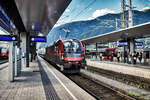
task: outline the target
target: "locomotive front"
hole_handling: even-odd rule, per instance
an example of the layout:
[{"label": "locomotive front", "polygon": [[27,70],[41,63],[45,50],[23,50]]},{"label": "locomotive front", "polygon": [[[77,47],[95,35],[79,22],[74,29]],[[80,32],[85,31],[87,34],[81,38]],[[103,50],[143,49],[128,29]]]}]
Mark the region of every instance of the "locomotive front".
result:
[{"label": "locomotive front", "polygon": [[63,41],[64,49],[64,56],[63,54],[64,64],[63,62],[64,66],[64,70],[75,71],[80,71],[80,68],[83,67],[83,69],[86,64],[84,56],[85,55],[83,46],[81,42],[75,39],[67,39],[69,40],[65,40]]}]

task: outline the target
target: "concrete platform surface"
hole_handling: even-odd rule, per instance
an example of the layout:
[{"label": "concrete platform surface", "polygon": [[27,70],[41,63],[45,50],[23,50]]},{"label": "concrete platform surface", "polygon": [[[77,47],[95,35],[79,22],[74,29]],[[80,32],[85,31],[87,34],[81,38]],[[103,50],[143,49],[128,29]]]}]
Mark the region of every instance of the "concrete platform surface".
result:
[{"label": "concrete platform surface", "polygon": [[0,82],[3,81],[8,81],[8,63],[3,63],[5,64],[1,64],[0,67]]},{"label": "concrete platform surface", "polygon": [[8,63],[2,64],[0,66],[0,100],[95,100],[95,98],[90,95],[61,73],[44,60],[42,58],[38,57],[38,60],[33,62],[30,62],[30,67],[28,68],[23,68],[20,75],[17,77],[15,77],[15,81],[10,83],[8,80]]},{"label": "concrete platform surface", "polygon": [[8,63],[0,65],[0,100],[46,100],[46,98],[42,82],[40,72],[33,72],[33,70],[38,70],[38,64],[36,62],[32,62],[31,64],[30,62],[30,66],[29,68],[25,68],[23,69],[21,74],[20,76],[15,78],[15,81],[11,83],[9,82],[8,81]]},{"label": "concrete platform surface", "polygon": [[48,63],[46,61],[39,57],[39,63],[40,61],[39,65],[41,64],[42,67],[43,65],[43,71],[44,69],[47,75],[50,80],[51,83],[49,84],[52,84],[53,88],[54,89],[56,93],[59,98],[59,99],[64,100],[95,100],[95,98],[94,98],[82,89],[69,79],[61,73],[58,71]]},{"label": "concrete platform surface", "polygon": [[124,64],[113,63],[94,60],[85,60],[87,61],[87,65],[90,66],[103,69],[106,70],[108,70],[121,73],[131,75],[142,77],[150,79],[150,69],[147,67],[150,67],[150,66],[148,66],[144,67],[146,66],[136,67],[134,65]]}]

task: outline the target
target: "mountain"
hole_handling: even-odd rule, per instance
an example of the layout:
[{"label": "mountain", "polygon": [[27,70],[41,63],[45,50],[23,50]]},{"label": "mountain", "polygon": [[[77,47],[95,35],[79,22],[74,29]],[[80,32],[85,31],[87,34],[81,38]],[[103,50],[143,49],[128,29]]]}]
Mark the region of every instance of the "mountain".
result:
[{"label": "mountain", "polygon": [[[73,22],[69,23],[53,28],[49,33],[47,37],[47,43],[41,45],[41,47],[45,47],[45,46],[53,44],[53,42],[59,39],[60,38],[64,38],[66,34],[67,33],[63,30],[68,30],[70,31],[68,37],[69,38],[75,38],[80,40],[91,37],[98,35],[107,33],[116,30],[116,18],[117,20],[117,25],[118,23],[117,29],[121,29],[121,13],[117,13],[119,14],[107,14],[103,16],[98,17],[92,20],[80,21]],[[150,21],[150,9],[146,9],[148,10],[141,11],[133,10],[133,25],[136,25],[148,22]],[[126,11],[126,20],[128,23],[128,11]]]}]

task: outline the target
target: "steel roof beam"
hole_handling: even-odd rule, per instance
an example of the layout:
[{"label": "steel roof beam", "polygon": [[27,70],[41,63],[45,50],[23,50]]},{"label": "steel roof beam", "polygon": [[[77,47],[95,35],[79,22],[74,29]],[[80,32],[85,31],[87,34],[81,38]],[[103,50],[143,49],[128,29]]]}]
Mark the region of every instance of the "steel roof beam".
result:
[{"label": "steel roof beam", "polygon": [[16,27],[17,28],[19,32],[26,32],[26,30],[22,21],[22,19],[17,8],[16,4],[14,0],[0,0],[0,4],[4,10],[5,12]]}]

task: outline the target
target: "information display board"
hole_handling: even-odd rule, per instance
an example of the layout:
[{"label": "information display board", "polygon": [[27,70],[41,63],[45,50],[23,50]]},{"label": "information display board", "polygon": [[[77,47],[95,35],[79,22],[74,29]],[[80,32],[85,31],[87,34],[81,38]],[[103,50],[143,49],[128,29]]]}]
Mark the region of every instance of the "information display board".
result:
[{"label": "information display board", "polygon": [[127,46],[128,44],[128,42],[126,41],[118,41],[117,44],[119,46]]},{"label": "information display board", "polygon": [[46,37],[36,36],[30,36],[30,41],[33,42],[46,42],[47,41]]},{"label": "information display board", "polygon": [[17,41],[17,36],[15,35],[0,35],[0,41]]},{"label": "information display board", "polygon": [[143,42],[136,42],[135,45],[138,46],[143,46]]}]

